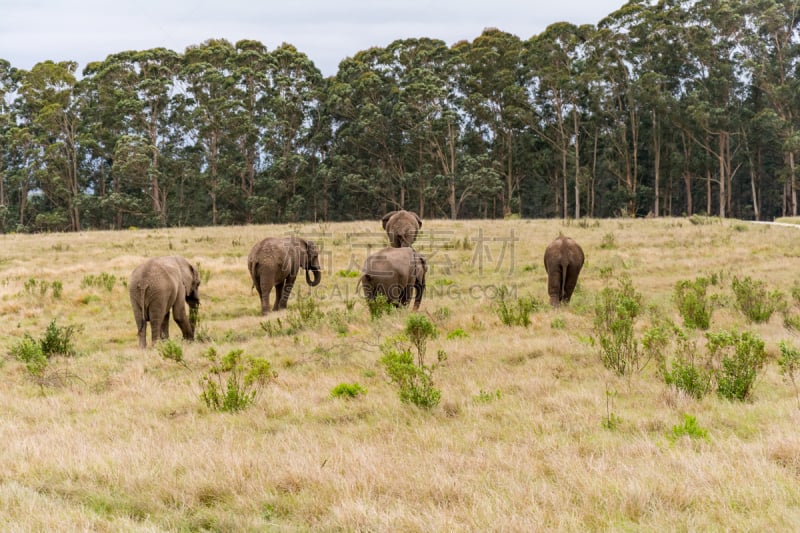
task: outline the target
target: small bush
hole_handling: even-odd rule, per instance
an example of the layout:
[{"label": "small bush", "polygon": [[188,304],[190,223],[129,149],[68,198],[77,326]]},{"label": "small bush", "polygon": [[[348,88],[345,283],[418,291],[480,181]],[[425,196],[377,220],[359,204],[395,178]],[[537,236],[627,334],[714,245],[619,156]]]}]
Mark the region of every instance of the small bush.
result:
[{"label": "small bush", "polygon": [[98,275],[85,275],[82,280],[81,287],[84,288],[92,287],[105,289],[106,291],[111,292],[117,280],[115,275],[104,272]]},{"label": "small bush", "polygon": [[616,241],[615,237],[613,233],[606,233],[603,237],[600,245],[601,249],[612,249],[616,248]]},{"label": "small bush", "polygon": [[339,398],[352,399],[364,394],[366,394],[367,391],[357,383],[347,384],[349,383],[341,383],[334,387],[331,392],[331,396],[335,398]]},{"label": "small bush", "polygon": [[676,283],[674,293],[674,297],[683,320],[684,325],[688,328],[706,330],[710,327],[710,321],[713,308],[707,296],[707,289],[711,281],[705,277],[699,277],[693,281],[683,280]]},{"label": "small bush", "polygon": [[707,333],[709,355],[716,381],[717,393],[722,397],[732,400],[744,400],[749,396],[758,374],[765,364],[766,355],[764,342],[755,334],[747,332],[741,333],[734,331],[723,331],[718,333]]},{"label": "small bush", "polygon": [[202,391],[201,398],[210,409],[226,412],[236,412],[244,409],[254,402],[258,394],[266,385],[277,377],[277,373],[273,371],[269,362],[262,358],[246,356],[242,349],[232,350],[226,355],[220,358],[213,346],[202,355],[211,361],[212,365],[208,372],[201,380]]},{"label": "small bush", "polygon": [[337,271],[336,275],[340,277],[349,278],[355,278],[360,276],[361,272],[355,270],[347,269],[343,269],[345,270],[341,270]]},{"label": "small bush", "polygon": [[703,439],[707,440],[707,430],[701,427],[694,416],[684,414],[684,419],[683,423],[672,427],[671,432],[667,434],[667,438],[674,444],[679,438],[686,436],[695,439]]},{"label": "small bush", "polygon": [[26,334],[23,339],[11,347],[10,355],[24,364],[28,372],[35,378],[41,378],[44,374],[46,370],[48,362],[47,358],[42,351],[40,343],[27,334]]},{"label": "small bush", "polygon": [[56,325],[56,318],[49,323],[44,335],[39,342],[43,353],[47,359],[55,355],[70,356],[77,355],[77,351],[73,342],[73,337],[81,328],[73,325],[60,327]]},{"label": "small bush", "polygon": [[38,340],[26,333],[22,340],[13,345],[10,350],[10,355],[25,364],[26,370],[35,378],[41,380],[46,372],[49,360],[54,356],[64,356],[68,357],[78,355],[72,340],[73,335],[81,329],[75,326],[58,327],[54,318],[49,324],[43,336]]},{"label": "small bush", "polygon": [[505,285],[498,287],[494,307],[497,314],[503,324],[507,326],[523,326],[528,327],[531,323],[530,314],[542,307],[541,302],[531,297],[525,297],[515,298],[511,297],[509,288]]},{"label": "small bush", "polygon": [[464,338],[468,338],[469,336],[464,330],[460,328],[456,328],[448,333],[445,337],[449,340]]},{"label": "small bush", "polygon": [[319,305],[313,297],[299,297],[294,306],[291,307],[287,315],[288,329],[288,334],[294,334],[307,328],[312,328],[319,324],[324,317],[324,313],[320,310]]},{"label": "small bush", "polygon": [[602,290],[597,299],[595,305],[594,331],[596,335],[595,339],[600,347],[601,359],[605,367],[616,372],[622,376],[638,370],[641,366],[642,356],[638,343],[634,335],[634,325],[640,311],[642,297],[640,293],[636,292],[629,277],[624,275],[619,281],[620,288],[616,289],[608,287]]},{"label": "small bush", "polygon": [[[414,313],[407,318],[404,333],[401,337],[394,337],[387,340],[382,347],[383,356],[380,361],[384,366],[390,380],[398,386],[400,399],[405,403],[412,403],[420,407],[428,409],[435,407],[441,399],[441,392],[433,386],[433,373],[437,366],[446,359],[446,354],[440,349],[437,354],[437,364],[431,365],[426,365],[424,360],[428,341],[436,336],[436,327],[425,315]],[[416,363],[412,352],[412,348],[416,349]]]},{"label": "small bush", "polygon": [[800,352],[794,347],[790,345],[785,341],[781,341],[779,345],[781,354],[777,361],[782,375],[791,383],[794,389],[799,408],[800,406],[800,390],[798,390],[797,376],[800,369]]},{"label": "small bush", "polygon": [[390,302],[388,300],[385,295],[379,294],[373,299],[367,299],[366,303],[372,320],[377,320],[383,315],[392,313],[395,309],[395,306]]},{"label": "small bush", "polygon": [[734,276],[732,283],[732,288],[735,296],[736,306],[751,322],[758,323],[763,323],[768,322],[774,311],[782,311],[786,309],[785,295],[779,291],[767,292],[764,282],[759,280],[753,280],[748,276],[741,280]]},{"label": "small bush", "polygon": [[184,363],[182,347],[175,341],[171,339],[158,341],[157,350],[161,357],[180,363]]}]

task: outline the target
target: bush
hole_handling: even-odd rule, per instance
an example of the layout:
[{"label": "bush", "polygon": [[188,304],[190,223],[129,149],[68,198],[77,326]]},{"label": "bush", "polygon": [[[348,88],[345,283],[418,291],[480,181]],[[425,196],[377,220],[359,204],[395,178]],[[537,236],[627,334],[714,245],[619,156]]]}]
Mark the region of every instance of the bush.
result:
[{"label": "bush", "polygon": [[676,283],[674,294],[674,298],[676,302],[684,324],[687,328],[707,330],[710,326],[710,322],[712,311],[712,306],[707,297],[707,288],[711,283],[708,277],[700,277],[692,281],[683,280]]},{"label": "bush", "polygon": [[641,354],[634,333],[634,324],[641,308],[642,295],[636,292],[629,277],[624,275],[619,281],[620,289],[606,288],[602,290],[596,301],[595,310],[594,328],[596,335],[595,340],[600,345],[601,359],[605,367],[623,376],[639,369],[641,364]]},{"label": "bush", "polygon": [[684,436],[687,436],[694,439],[703,439],[707,440],[707,431],[698,424],[695,417],[684,413],[684,419],[683,424],[679,425],[673,426],[670,433],[667,434],[667,438],[674,444],[679,439]]},{"label": "bush", "polygon": [[716,381],[717,392],[720,396],[732,400],[744,400],[749,396],[759,371],[764,366],[766,359],[765,343],[755,334],[747,332],[740,333],[733,331],[723,331],[718,333],[707,333],[709,356],[710,362],[714,370],[714,377]]},{"label": "bush", "polygon": [[774,311],[782,311],[787,308],[784,294],[779,291],[768,292],[763,281],[753,280],[748,276],[741,280],[734,276],[732,283],[732,288],[735,296],[736,306],[751,322],[758,323],[767,323]]},{"label": "bush", "polygon": [[81,329],[76,326],[68,326],[60,327],[56,325],[56,319],[53,319],[49,324],[43,336],[38,340],[26,333],[22,340],[12,346],[10,352],[11,356],[24,363],[28,372],[36,378],[42,378],[46,371],[49,359],[55,356],[74,356],[78,353],[71,338]]},{"label": "bush", "polygon": [[157,348],[158,353],[164,358],[180,363],[184,363],[182,347],[175,341],[171,339],[158,341]]},{"label": "bush", "polygon": [[341,383],[332,389],[331,394],[332,397],[350,399],[355,398],[360,395],[366,394],[367,391],[357,383],[347,384],[349,383]]},{"label": "bush", "polygon": [[212,365],[208,372],[201,380],[202,391],[201,398],[210,409],[228,412],[234,412],[242,410],[254,402],[258,394],[266,385],[277,377],[277,373],[272,370],[269,362],[262,358],[246,356],[242,349],[232,350],[220,359],[216,351],[212,346],[202,355],[211,361]]},{"label": "bush", "polygon": [[800,392],[798,389],[797,378],[798,370],[800,370],[800,351],[782,340],[779,345],[781,354],[777,361],[782,375],[792,383],[799,406],[800,406]]},{"label": "bush", "polygon": [[374,299],[367,299],[366,303],[372,320],[376,320],[385,314],[390,314],[395,310],[395,306],[388,300],[386,296],[382,294],[378,294]]},{"label": "bush", "polygon": [[512,298],[508,287],[504,285],[498,288],[496,297],[495,308],[497,314],[503,324],[507,326],[523,326],[528,327],[531,323],[530,314],[542,307],[541,302],[531,297]]},{"label": "bush", "polygon": [[[383,355],[380,361],[384,366],[390,380],[398,386],[400,399],[405,403],[412,403],[420,407],[428,409],[435,407],[441,399],[441,392],[433,386],[433,373],[439,363],[446,359],[446,354],[440,349],[437,354],[437,364],[431,365],[426,365],[424,360],[428,341],[436,336],[436,327],[425,315],[413,313],[407,319],[403,336],[388,339],[382,346]],[[416,349],[416,363],[412,352],[412,348]]]},{"label": "bush", "polygon": [[115,275],[106,273],[105,272],[98,275],[93,275],[89,274],[83,277],[81,284],[81,288],[93,287],[102,288],[109,292],[112,291],[117,279]]}]

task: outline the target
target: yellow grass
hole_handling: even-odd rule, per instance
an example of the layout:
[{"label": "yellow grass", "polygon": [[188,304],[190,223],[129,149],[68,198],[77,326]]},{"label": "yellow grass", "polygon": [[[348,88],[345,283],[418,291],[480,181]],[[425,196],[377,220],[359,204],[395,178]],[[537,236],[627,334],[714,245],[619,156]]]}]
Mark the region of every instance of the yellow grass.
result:
[{"label": "yellow grass", "polygon": [[[380,364],[380,341],[401,331],[408,310],[373,321],[359,299],[342,336],[331,317],[355,297],[356,278],[337,275],[338,271],[359,269],[368,251],[386,242],[378,222],[0,236],[0,352],[4,357],[25,334],[40,337],[50,322],[83,327],[77,338],[79,357],[52,359],[49,370],[59,379],[37,386],[21,363],[8,356],[0,361],[0,528],[4,531],[529,531],[533,530],[758,531],[791,530],[800,524],[800,414],[793,388],[781,377],[776,362],[779,341],[800,342],[777,313],[767,324],[751,325],[729,303],[713,314],[711,330],[753,331],[765,340],[770,358],[749,402],[730,402],[712,395],[697,401],[667,388],[652,367],[627,379],[605,370],[591,343],[594,297],[618,275],[629,274],[648,308],[637,329],[644,329],[657,314],[681,322],[671,294],[677,280],[719,274],[729,295],[732,276],[751,276],[788,295],[798,278],[799,229],[725,221],[696,225],[683,218],[654,220],[544,221],[426,221],[417,248],[429,257],[428,291],[420,309],[436,322],[440,335],[428,345],[429,360],[441,348],[449,357],[433,374],[443,402],[430,412],[400,403]],[[140,350],[124,281],[145,256],[182,254],[210,276],[201,287],[201,328],[211,340],[182,344],[174,322],[169,331],[183,347],[186,367],[161,357],[155,349]],[[323,280],[312,292],[299,277],[288,311],[264,318],[246,269],[247,252],[257,240],[296,231],[322,245]],[[529,328],[503,326],[491,306],[498,285],[547,302],[543,249],[561,231],[581,243],[588,259],[570,308],[537,310]],[[235,348],[269,360],[279,375],[247,410],[234,414],[211,412],[200,399],[200,380],[211,364],[201,354],[213,345],[221,355]],[[287,318],[298,294],[312,293],[326,315],[320,325],[291,336],[268,337],[260,322]],[[709,439],[666,438],[686,413],[696,417]],[[369,392],[351,401],[330,396],[333,386],[357,382]],[[29,279],[64,284],[60,299],[24,288]],[[113,290],[80,286],[85,275],[115,274]],[[614,429],[603,427],[610,412],[619,420]],[[468,337],[448,339],[446,334],[460,328]]]}]

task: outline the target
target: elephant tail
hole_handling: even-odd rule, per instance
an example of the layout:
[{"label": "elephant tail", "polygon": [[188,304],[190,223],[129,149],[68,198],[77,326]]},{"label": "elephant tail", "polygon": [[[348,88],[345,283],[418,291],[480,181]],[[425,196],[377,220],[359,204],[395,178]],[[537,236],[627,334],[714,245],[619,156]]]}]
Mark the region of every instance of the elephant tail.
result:
[{"label": "elephant tail", "polygon": [[566,292],[567,274],[568,276],[569,262],[564,260],[561,265],[560,287],[559,300],[565,299]]}]

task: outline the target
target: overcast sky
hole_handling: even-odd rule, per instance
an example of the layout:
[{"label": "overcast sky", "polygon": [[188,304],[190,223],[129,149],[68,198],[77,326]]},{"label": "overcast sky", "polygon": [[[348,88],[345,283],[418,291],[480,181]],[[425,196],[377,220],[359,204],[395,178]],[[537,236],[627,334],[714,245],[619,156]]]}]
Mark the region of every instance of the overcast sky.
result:
[{"label": "overcast sky", "polygon": [[450,45],[461,40],[474,40],[486,27],[494,27],[526,39],[541,32],[552,23],[564,21],[576,24],[597,24],[602,18],[623,6],[625,0],[255,0],[0,0],[0,57],[18,68],[29,69],[37,62],[71,60],[79,62],[79,73],[88,62],[102,60],[112,53],[161,47],[183,52],[187,46],[201,43],[209,38],[224,38],[234,43],[241,39],[258,40],[272,50],[284,42],[291,44],[310,58],[326,77],[335,74],[340,61],[372,46],[384,47],[396,39],[424,37],[440,39]]}]

